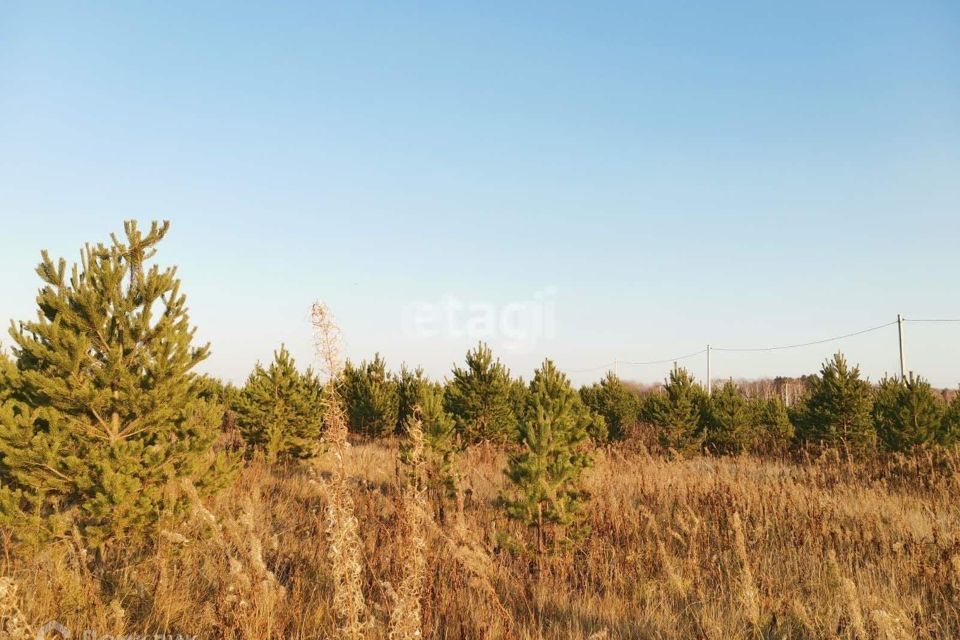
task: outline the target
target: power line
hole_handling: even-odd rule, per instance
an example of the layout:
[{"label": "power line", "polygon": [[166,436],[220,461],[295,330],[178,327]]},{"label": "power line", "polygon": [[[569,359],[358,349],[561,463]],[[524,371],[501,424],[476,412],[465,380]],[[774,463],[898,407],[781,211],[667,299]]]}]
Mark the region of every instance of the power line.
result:
[{"label": "power line", "polygon": [[616,360],[599,366],[579,369],[567,369],[567,373],[578,373],[589,372],[604,369],[613,370],[618,365],[625,365],[638,366],[662,364],[675,362],[688,359],[706,353],[706,348],[697,352],[660,360],[646,361],[634,361]]},{"label": "power line", "polygon": [[[618,365],[645,366],[671,363],[689,359],[706,353],[711,350],[727,352],[770,352],[818,345],[858,336],[880,330],[897,324],[901,321],[899,319],[890,322],[853,332],[831,337],[802,343],[765,347],[728,348],[711,346],[705,349],[679,356],[657,360],[643,361],[635,361],[617,360],[595,367],[567,370],[571,373],[578,373],[595,371],[604,369],[615,370]],[[935,323],[960,323],[960,318],[902,318],[902,322]]]},{"label": "power line", "polygon": [[590,372],[605,369],[609,370],[615,367],[618,361],[611,362],[601,365],[594,367],[585,368],[577,369],[566,369],[565,371],[568,373],[577,373]]},{"label": "power line", "polygon": [[688,359],[706,353],[706,349],[702,349],[702,350],[689,354],[676,357],[659,360],[638,362],[630,361],[624,361],[618,360],[617,363],[621,364],[642,366],[646,365],[665,364]]},{"label": "power line", "polygon": [[861,335],[882,329],[897,324],[897,321],[892,321],[884,324],[854,332],[833,337],[819,340],[802,343],[779,346],[751,348],[733,348],[711,347],[712,350],[731,352],[764,352],[798,348],[826,343],[847,338]]}]

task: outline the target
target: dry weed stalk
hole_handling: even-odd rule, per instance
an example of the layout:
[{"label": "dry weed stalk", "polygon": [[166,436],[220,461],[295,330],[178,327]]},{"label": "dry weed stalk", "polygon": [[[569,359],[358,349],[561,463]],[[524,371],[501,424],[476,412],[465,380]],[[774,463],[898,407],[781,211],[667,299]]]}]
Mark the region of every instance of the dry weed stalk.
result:
[{"label": "dry weed stalk", "polygon": [[390,640],[414,640],[422,637],[422,623],[421,602],[426,566],[426,544],[425,532],[429,516],[424,484],[424,440],[421,420],[415,411],[415,417],[409,422],[407,435],[409,444],[407,464],[409,468],[407,483],[399,504],[399,529],[403,568],[403,574],[390,615],[388,636]]},{"label": "dry weed stalk", "polygon": [[653,514],[644,507],[639,507],[640,514],[645,517],[648,529],[652,531],[661,570],[666,577],[666,582],[671,593],[680,600],[686,599],[690,586],[678,570],[664,542],[659,524]]},{"label": "dry weed stalk", "polygon": [[340,355],[340,332],[329,309],[324,304],[317,302],[312,306],[311,315],[314,337],[315,354],[328,378],[325,390],[325,440],[334,456],[334,468],[329,481],[319,481],[327,498],[325,521],[334,588],[334,609],[339,617],[341,637],[351,640],[359,640],[363,637],[369,624],[366,604],[362,589],[363,573],[362,547],[353,500],[349,491],[345,461],[348,429],[345,411],[337,386],[342,366]]},{"label": "dry weed stalk", "polygon": [[20,609],[16,585],[12,579],[5,577],[0,577],[0,637],[4,640],[29,640],[34,637],[34,633]]},{"label": "dry weed stalk", "polygon": [[915,636],[901,618],[893,615],[882,609],[875,609],[870,612],[869,617],[873,633],[872,637],[878,640],[908,640]]},{"label": "dry weed stalk", "polygon": [[844,602],[851,627],[855,637],[859,640],[868,640],[864,619],[856,584],[850,579],[842,574],[837,560],[835,550],[830,550],[828,557],[829,568],[837,579],[839,590]]},{"label": "dry weed stalk", "polygon": [[[274,573],[270,571],[263,557],[262,543],[255,530],[252,499],[249,495],[243,504],[243,511],[238,519],[225,518],[222,522],[202,504],[196,489],[190,480],[184,479],[180,485],[191,502],[193,515],[204,523],[212,533],[213,542],[221,553],[226,557],[230,581],[226,588],[228,594],[220,600],[227,610],[264,609],[268,616],[285,594],[285,589],[279,584]],[[164,530],[160,536],[172,544],[185,544],[190,541],[181,534]]]},{"label": "dry weed stalk", "polygon": [[740,582],[741,598],[744,608],[744,613],[755,633],[759,630],[760,616],[759,599],[747,550],[743,527],[739,512],[734,512],[732,520],[735,542],[735,549],[740,565]]}]

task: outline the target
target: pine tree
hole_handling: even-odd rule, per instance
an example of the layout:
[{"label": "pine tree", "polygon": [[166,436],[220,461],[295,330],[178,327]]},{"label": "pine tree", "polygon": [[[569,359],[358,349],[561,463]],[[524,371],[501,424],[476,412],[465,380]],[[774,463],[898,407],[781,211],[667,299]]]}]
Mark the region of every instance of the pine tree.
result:
[{"label": "pine tree", "polygon": [[794,437],[795,429],[790,420],[787,406],[779,396],[768,399],[756,398],[751,401],[750,406],[754,424],[753,447],[755,451],[770,453],[780,453],[786,451]]},{"label": "pine tree", "polygon": [[[422,462],[426,472],[425,484],[435,498],[436,511],[442,523],[444,517],[445,499],[454,496],[458,479],[455,463],[457,455],[462,449],[462,443],[455,430],[455,421],[443,408],[444,389],[441,384],[427,380],[420,369],[412,373],[405,369],[401,371],[401,396],[406,398],[401,402],[410,407],[405,418],[404,432],[408,434],[417,431],[422,435]],[[401,451],[403,460],[408,461],[410,453],[405,443]]]},{"label": "pine tree", "polygon": [[369,437],[380,437],[392,434],[397,427],[400,401],[397,382],[388,372],[385,362],[377,353],[372,363],[364,361],[358,366],[354,366],[349,361],[345,364],[341,380],[341,395],[346,407],[351,431]]},{"label": "pine tree", "polygon": [[257,364],[234,402],[237,424],[248,447],[265,453],[268,462],[274,463],[312,457],[318,453],[319,439],[322,429],[323,404],[322,399],[322,386],[318,378],[310,368],[301,374],[285,346],[281,346],[268,367]]},{"label": "pine tree", "polygon": [[14,380],[16,373],[16,366],[2,349],[2,345],[0,345],[0,405],[13,394]]},{"label": "pine tree", "polygon": [[941,400],[935,397],[929,382],[910,373],[906,379],[895,377],[885,377],[877,387],[873,408],[873,417],[877,434],[886,449],[892,451],[903,451],[919,445],[936,441],[941,430],[945,409]]},{"label": "pine tree", "polygon": [[[510,379],[510,404],[511,410],[514,416],[519,419],[525,414],[529,401],[530,394],[529,385],[520,377]],[[519,438],[519,430],[514,434]]]},{"label": "pine tree", "polygon": [[[402,365],[399,375],[396,380],[398,396],[398,418],[396,432],[400,434],[407,434],[409,420],[413,415],[418,407],[422,408],[427,397],[432,397],[438,389],[442,399],[443,386],[428,379],[421,366],[411,371],[406,365]],[[422,426],[425,431],[429,427]]]},{"label": "pine tree", "polygon": [[662,394],[650,395],[646,408],[647,418],[659,428],[658,439],[661,446],[681,452],[690,452],[698,450],[705,440],[700,417],[706,398],[705,392],[694,381],[686,369],[674,367],[665,383]]},{"label": "pine tree", "polygon": [[808,382],[809,390],[804,401],[795,414],[800,440],[832,446],[840,446],[851,452],[870,450],[875,446],[876,436],[871,414],[873,401],[871,388],[868,382],[861,379],[858,367],[850,368],[842,354],[836,353],[832,359],[825,362],[819,375],[811,377]]},{"label": "pine tree", "polygon": [[400,413],[403,424],[402,433],[408,433],[412,421],[418,421],[419,428],[422,432],[425,449],[424,457],[432,478],[436,478],[440,484],[452,490],[454,481],[452,466],[455,455],[460,449],[460,443],[456,435],[454,419],[443,409],[444,385],[428,380],[421,367],[411,371],[404,366],[401,370],[398,382],[398,394],[400,398]]},{"label": "pine tree", "polygon": [[476,349],[466,352],[466,368],[454,367],[453,378],[447,385],[444,404],[447,411],[454,417],[458,431],[465,442],[472,443],[484,440],[503,443],[517,440],[517,418],[512,404],[515,397],[509,372],[498,360],[494,361],[490,348],[481,342]]},{"label": "pine tree", "polygon": [[714,450],[724,453],[739,453],[749,449],[755,444],[755,415],[748,400],[733,381],[727,381],[706,400],[704,407],[703,418],[706,429],[706,442]]},{"label": "pine tree", "polygon": [[952,446],[960,443],[960,391],[958,391],[945,411],[940,429],[937,438],[938,443],[947,446]]},{"label": "pine tree", "polygon": [[520,425],[522,450],[510,457],[507,475],[512,484],[511,490],[500,498],[509,516],[536,528],[541,551],[548,535],[554,540],[561,539],[568,526],[578,533],[583,503],[587,496],[581,485],[582,474],[592,461],[584,446],[588,439],[589,414],[583,410],[579,397],[564,374],[559,371],[551,360],[546,360],[535,373],[530,385],[530,396],[524,418]]},{"label": "pine tree", "polygon": [[640,404],[638,398],[613,372],[609,372],[599,383],[579,389],[581,398],[590,409],[603,417],[609,433],[608,438],[612,440],[620,440],[625,437],[629,429],[638,422]]},{"label": "pine tree", "polygon": [[223,412],[222,406],[200,399],[194,367],[208,355],[208,346],[192,347],[193,334],[175,270],[146,265],[170,225],[154,223],[146,235],[128,221],[125,242],[113,236],[111,245],[86,246],[80,263],[68,271],[65,259],[55,263],[45,251],[37,272],[44,283],[37,297],[37,320],[22,322],[12,330],[19,373],[16,396],[6,401],[0,411],[0,523],[23,541],[38,542],[59,538],[75,528],[86,544],[105,553],[112,547],[128,549],[156,534],[152,526],[162,516],[172,518],[180,512],[170,490],[179,481],[190,480],[202,491],[215,489],[226,481],[231,465],[225,454],[212,452]]}]

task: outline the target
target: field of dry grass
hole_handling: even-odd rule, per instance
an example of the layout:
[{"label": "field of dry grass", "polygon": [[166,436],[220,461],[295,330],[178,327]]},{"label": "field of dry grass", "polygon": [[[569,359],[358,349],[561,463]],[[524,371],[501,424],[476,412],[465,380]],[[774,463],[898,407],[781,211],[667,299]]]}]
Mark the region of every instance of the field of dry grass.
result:
[{"label": "field of dry grass", "polygon": [[[432,638],[960,638],[960,468],[957,455],[925,454],[883,463],[851,463],[833,457],[799,463],[748,458],[697,458],[672,460],[617,448],[601,451],[589,477],[591,534],[580,547],[540,561],[522,548],[532,534],[505,519],[493,502],[503,482],[504,453],[479,447],[459,461],[463,488],[459,501],[431,496],[429,512],[417,533],[398,528],[401,476],[395,444],[369,443],[348,448],[344,459],[360,536],[365,622],[362,637],[385,638],[407,561],[417,540],[425,551],[422,580],[422,633]],[[317,467],[275,470],[254,461],[230,490],[203,505],[197,502],[189,529],[160,531],[158,551],[135,562],[94,561],[66,543],[26,559],[4,544],[0,605],[10,630],[20,623],[28,632],[55,618],[73,630],[95,629],[100,634],[167,632],[206,638],[340,638],[334,595],[325,513],[330,461]],[[90,572],[96,564],[112,568],[99,577]]]}]

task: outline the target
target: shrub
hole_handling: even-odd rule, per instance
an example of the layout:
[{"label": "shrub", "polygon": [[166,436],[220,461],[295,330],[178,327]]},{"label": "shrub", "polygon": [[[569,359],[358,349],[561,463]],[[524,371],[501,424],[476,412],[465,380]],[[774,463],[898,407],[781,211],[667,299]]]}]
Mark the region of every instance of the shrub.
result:
[{"label": "shrub", "polygon": [[516,440],[518,432],[514,403],[517,397],[509,372],[498,360],[494,361],[490,348],[481,342],[476,349],[466,352],[466,368],[454,367],[453,378],[447,385],[444,402],[445,408],[454,418],[457,430],[467,443],[490,441],[503,443]]},{"label": "shrub", "polygon": [[237,425],[248,447],[265,453],[268,462],[272,463],[312,457],[318,452],[323,417],[322,386],[317,376],[309,368],[303,373],[299,372],[293,359],[285,346],[281,346],[268,367],[257,364],[234,402]]},{"label": "shrub", "polygon": [[188,478],[203,492],[224,484],[232,465],[224,454],[211,452],[224,409],[201,398],[194,367],[208,356],[208,346],[191,346],[193,336],[175,268],[145,267],[170,225],[154,223],[145,236],[133,221],[125,224],[126,241],[84,248],[81,264],[68,272],[65,259],[55,263],[45,251],[37,272],[44,283],[37,297],[38,319],[21,323],[12,332],[19,371],[17,397],[7,400],[0,411],[0,523],[22,540],[36,542],[58,538],[75,529],[87,546],[101,549],[121,548],[154,535],[154,522],[181,513],[169,490],[177,479]]},{"label": "shrub", "polygon": [[872,402],[872,391],[868,382],[861,379],[858,367],[850,368],[842,354],[837,353],[833,358],[825,362],[819,375],[813,376],[808,380],[809,390],[802,403],[796,408],[795,419],[799,438],[803,441],[841,447],[848,451],[865,451],[875,447],[876,435],[871,416]]},{"label": "shrub", "polygon": [[911,373],[906,379],[895,377],[885,377],[879,384],[875,394],[873,409],[874,422],[878,437],[888,451],[903,451],[915,446],[936,441],[943,424],[944,408],[942,401],[935,397],[929,383],[920,377],[916,377]]},{"label": "shrub", "polygon": [[359,366],[352,365],[349,361],[345,364],[341,379],[341,395],[346,408],[351,431],[369,437],[380,437],[392,434],[397,427],[400,403],[397,381],[388,373],[385,362],[378,353],[372,362],[363,361]]}]

